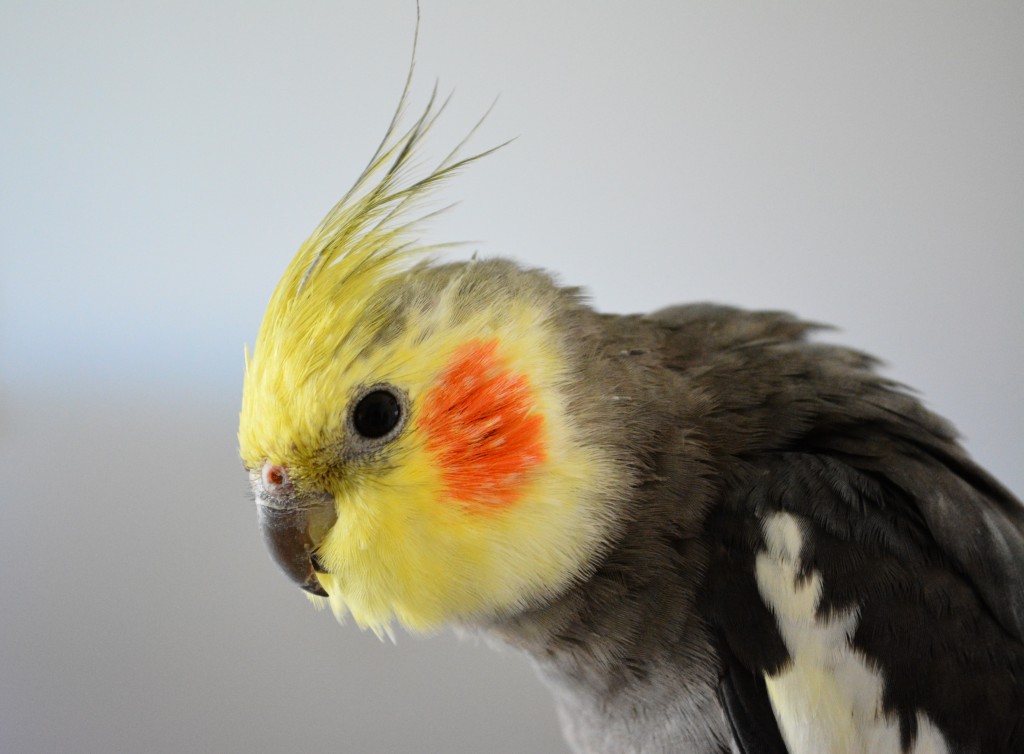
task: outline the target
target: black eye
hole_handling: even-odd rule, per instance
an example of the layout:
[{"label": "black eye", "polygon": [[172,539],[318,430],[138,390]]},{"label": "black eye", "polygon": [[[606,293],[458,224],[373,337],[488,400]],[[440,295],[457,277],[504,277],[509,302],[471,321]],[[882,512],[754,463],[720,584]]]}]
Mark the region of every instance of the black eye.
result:
[{"label": "black eye", "polygon": [[368,393],[359,400],[355,407],[353,414],[353,426],[359,434],[370,439],[376,439],[386,435],[400,422],[402,409],[398,398],[388,390],[378,389]]}]

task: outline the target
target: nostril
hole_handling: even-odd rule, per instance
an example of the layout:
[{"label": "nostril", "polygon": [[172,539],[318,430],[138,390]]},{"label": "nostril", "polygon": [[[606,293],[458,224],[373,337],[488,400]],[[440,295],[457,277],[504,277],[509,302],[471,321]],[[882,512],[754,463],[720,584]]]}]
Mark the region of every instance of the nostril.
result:
[{"label": "nostril", "polygon": [[267,462],[263,467],[261,477],[264,490],[268,493],[274,495],[284,494],[290,490],[290,481],[287,469],[285,466],[274,464]]}]

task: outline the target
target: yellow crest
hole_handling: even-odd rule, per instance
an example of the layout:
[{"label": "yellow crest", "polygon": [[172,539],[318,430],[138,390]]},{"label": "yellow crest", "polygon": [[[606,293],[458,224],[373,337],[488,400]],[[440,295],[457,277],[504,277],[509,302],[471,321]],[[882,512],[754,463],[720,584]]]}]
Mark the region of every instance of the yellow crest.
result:
[{"label": "yellow crest", "polygon": [[252,355],[246,349],[246,367],[239,441],[243,459],[251,466],[274,453],[263,441],[281,436],[287,422],[311,416],[298,405],[287,416],[262,404],[261,398],[273,398],[276,405],[284,405],[343,350],[356,355],[381,326],[372,303],[377,293],[415,257],[455,244],[417,244],[413,234],[418,225],[444,209],[418,213],[434,188],[468,164],[500,148],[505,144],[463,158],[459,154],[483,120],[424,178],[412,175],[419,146],[448,103],[438,103],[436,86],[424,111],[408,130],[399,131],[408,98],[412,74],[411,67],[399,105],[376,152],[350,190],[334,206],[296,253],[273,293],[264,316]]}]

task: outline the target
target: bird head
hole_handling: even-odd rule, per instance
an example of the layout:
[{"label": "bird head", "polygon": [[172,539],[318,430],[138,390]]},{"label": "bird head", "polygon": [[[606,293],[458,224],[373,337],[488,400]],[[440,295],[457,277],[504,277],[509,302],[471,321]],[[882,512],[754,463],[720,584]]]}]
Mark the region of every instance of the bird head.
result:
[{"label": "bird head", "polygon": [[239,435],[240,452],[251,479],[261,526],[269,549],[283,570],[318,600],[327,599],[339,619],[349,612],[361,626],[385,633],[394,619],[412,630],[428,631],[447,623],[490,619],[542,603],[586,575],[613,533],[615,500],[622,498],[629,477],[608,439],[615,430],[596,431],[599,400],[581,386],[581,365],[588,362],[585,319],[592,314],[572,291],[559,288],[546,275],[500,260],[434,264],[424,254],[435,248],[417,242],[422,202],[433,188],[480,155],[463,159],[456,154],[421,176],[413,175],[411,159],[439,111],[432,103],[408,131],[398,132],[401,107],[367,169],[297,252],[270,299],[252,354],[247,356]]}]

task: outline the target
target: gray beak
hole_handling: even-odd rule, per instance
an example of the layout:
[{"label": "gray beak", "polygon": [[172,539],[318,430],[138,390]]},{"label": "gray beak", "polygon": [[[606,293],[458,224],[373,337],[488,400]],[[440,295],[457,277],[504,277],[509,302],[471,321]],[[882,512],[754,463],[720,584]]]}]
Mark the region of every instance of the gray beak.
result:
[{"label": "gray beak", "polygon": [[309,593],[324,597],[329,596],[315,576],[313,564],[313,554],[319,542],[314,540],[311,531],[323,516],[323,504],[315,507],[295,506],[282,507],[279,500],[274,500],[272,506],[258,500],[257,508],[259,525],[271,556],[281,569],[296,583]]},{"label": "gray beak", "polygon": [[316,558],[315,551],[337,519],[334,497],[325,493],[299,493],[292,484],[287,466],[274,464],[267,461],[260,471],[252,471],[251,478],[257,504],[259,526],[272,558],[291,579],[309,593],[324,597],[328,596],[315,575]]}]

